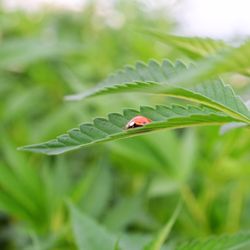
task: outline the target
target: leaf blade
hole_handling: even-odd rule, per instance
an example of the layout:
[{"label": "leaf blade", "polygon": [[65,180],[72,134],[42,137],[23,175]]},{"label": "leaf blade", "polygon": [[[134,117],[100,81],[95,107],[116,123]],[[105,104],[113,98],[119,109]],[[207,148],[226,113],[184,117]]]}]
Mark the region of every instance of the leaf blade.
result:
[{"label": "leaf blade", "polygon": [[179,203],[173,214],[170,219],[162,229],[156,236],[148,245],[144,247],[144,250],[160,250],[163,245],[165,240],[167,239],[172,228],[175,223],[176,220],[180,212],[181,207],[181,203]]},{"label": "leaf blade", "polygon": [[113,249],[116,241],[115,237],[104,228],[96,222],[89,217],[83,214],[76,208],[71,204],[70,203],[69,207],[74,235],[79,250],[100,250],[98,249],[108,250]]},{"label": "leaf blade", "polygon": [[166,33],[152,29],[146,29],[145,32],[150,35],[156,38],[163,43],[179,50],[189,56],[193,58],[199,58],[215,54],[218,51],[223,50],[221,49],[231,47],[222,40],[217,40],[209,38],[197,37],[191,37],[179,36]]},{"label": "leaf blade", "polygon": [[[235,118],[228,116],[221,112],[204,107],[189,106],[185,107],[178,105],[167,106],[159,105],[154,108],[154,109],[146,107],[141,107],[140,111],[132,110],[128,109],[124,110],[123,115],[118,114],[122,119],[123,123],[119,124],[121,132],[117,132],[117,130],[109,131],[109,134],[103,132],[99,133],[99,129],[95,128],[95,124],[87,124],[87,130],[73,129],[77,130],[80,135],[89,136],[90,140],[88,141],[76,140],[76,137],[72,138],[72,129],[66,134],[48,142],[25,146],[18,149],[21,150],[42,153],[51,155],[54,154],[59,154],[97,143],[111,141],[119,139],[126,138],[156,131],[163,129],[173,129],[186,127],[210,125],[220,125],[237,120]],[[150,118],[153,122],[142,127],[126,130],[125,127],[126,123],[136,114],[141,114]],[[113,119],[107,120],[112,125]],[[86,126],[86,123],[79,126],[81,127]],[[114,116],[110,113],[109,118]],[[105,128],[107,125],[105,122]]]},{"label": "leaf blade", "polygon": [[182,245],[176,248],[175,250],[188,250],[192,249],[201,250],[219,250],[223,249],[232,250],[242,249],[242,247],[250,246],[250,235],[249,231],[244,233],[239,233],[232,235],[217,236],[209,238],[210,239],[192,241],[185,243]]}]

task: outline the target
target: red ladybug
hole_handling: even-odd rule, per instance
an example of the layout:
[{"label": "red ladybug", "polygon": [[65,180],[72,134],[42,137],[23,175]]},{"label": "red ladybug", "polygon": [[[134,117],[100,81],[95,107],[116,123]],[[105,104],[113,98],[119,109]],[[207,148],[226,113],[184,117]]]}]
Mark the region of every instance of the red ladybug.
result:
[{"label": "red ladybug", "polygon": [[136,116],[128,122],[125,128],[128,129],[132,128],[141,127],[152,122],[153,121],[143,116]]}]

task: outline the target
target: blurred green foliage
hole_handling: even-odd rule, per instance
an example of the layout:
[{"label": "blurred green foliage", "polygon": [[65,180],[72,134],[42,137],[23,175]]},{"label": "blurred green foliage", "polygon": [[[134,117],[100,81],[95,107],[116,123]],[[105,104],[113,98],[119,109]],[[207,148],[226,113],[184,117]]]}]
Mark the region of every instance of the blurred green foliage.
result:
[{"label": "blurred green foliage", "polygon": [[[239,129],[222,136],[218,132],[219,128],[188,129],[172,132],[163,132],[87,148],[61,156],[48,157],[15,151],[17,146],[50,139],[81,122],[89,120],[96,115],[101,116],[109,112],[119,111],[122,106],[130,107],[143,104],[169,102],[165,98],[136,96],[132,94],[109,98],[101,97],[81,103],[63,102],[64,95],[82,91],[102,80],[107,75],[125,64],[132,64],[139,59],[145,61],[151,58],[162,59],[166,56],[177,60],[181,52],[162,45],[138,30],[148,27],[169,31],[174,29],[174,23],[166,18],[166,14],[160,11],[152,13],[138,5],[120,1],[115,8],[125,22],[119,27],[110,25],[105,16],[97,15],[96,4],[89,4],[83,12],[71,13],[51,10],[28,14],[1,10],[0,17],[1,28],[0,35],[0,129],[1,133],[0,144],[0,249],[100,249],[100,245],[85,241],[81,237],[87,230],[78,225],[80,220],[90,231],[88,238],[92,238],[94,234],[115,249],[143,249],[151,240],[153,235],[161,229],[171,217],[180,199],[183,200],[183,207],[168,240],[171,246],[188,239],[213,234],[230,233],[250,228],[249,208],[250,204],[249,190],[250,164],[250,138],[247,130]],[[96,221],[111,232],[110,234],[100,229]],[[120,235],[118,242],[111,235]]]}]

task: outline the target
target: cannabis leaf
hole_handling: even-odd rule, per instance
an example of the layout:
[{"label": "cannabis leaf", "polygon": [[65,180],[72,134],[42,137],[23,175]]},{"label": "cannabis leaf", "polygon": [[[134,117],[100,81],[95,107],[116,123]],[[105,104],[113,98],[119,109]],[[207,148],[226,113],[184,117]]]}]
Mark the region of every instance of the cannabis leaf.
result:
[{"label": "cannabis leaf", "polygon": [[197,240],[191,241],[182,245],[181,246],[176,248],[176,250],[188,250],[192,249],[199,250],[223,250],[221,249],[230,250],[245,249],[249,249],[250,243],[250,234],[247,232],[243,233],[239,233],[232,235],[226,235],[218,237],[212,237],[208,239],[202,240]]},{"label": "cannabis leaf", "polygon": [[[173,129],[193,126],[216,125],[220,125],[237,120],[234,118],[227,115],[222,112],[211,109],[204,106],[199,107],[187,105],[186,107],[178,105],[166,106],[162,105],[158,105],[154,108],[146,106],[142,106],[139,111],[131,109],[126,109],[123,111],[123,115],[116,113],[112,113],[108,115],[108,119],[100,118],[94,119],[93,123],[87,123],[81,124],[79,128],[69,130],[67,134],[62,135],[53,140],[43,143],[26,146],[19,148],[21,150],[29,151],[48,154],[58,154],[83,147],[91,144],[125,138],[164,129]],[[153,122],[142,127],[126,130],[124,129],[127,122],[135,116],[140,114],[149,118],[153,121]]]},{"label": "cannabis leaf", "polygon": [[135,92],[142,92],[158,94],[162,94],[196,102],[197,102],[222,111],[238,119],[242,119],[243,122],[249,122],[250,114],[248,109],[240,98],[240,97],[235,94],[231,86],[223,83],[221,79],[217,78],[205,81],[198,85],[188,88],[181,86],[172,85],[171,80],[181,74],[193,69],[191,67],[187,68],[184,63],[177,61],[174,65],[169,61],[165,60],[160,64],[151,60],[148,65],[138,62],[134,68],[130,67],[126,67],[122,70],[111,76],[98,87],[88,92],[68,97],[68,99],[79,100],[90,96],[94,96],[114,93]]},{"label": "cannabis leaf", "polygon": [[152,29],[145,29],[144,32],[154,37],[165,44],[177,49],[186,55],[194,59],[199,59],[203,57],[210,56],[223,49],[228,48],[232,48],[231,46],[226,43],[222,40],[217,40],[209,38],[197,37],[191,37],[179,36],[166,33]]}]

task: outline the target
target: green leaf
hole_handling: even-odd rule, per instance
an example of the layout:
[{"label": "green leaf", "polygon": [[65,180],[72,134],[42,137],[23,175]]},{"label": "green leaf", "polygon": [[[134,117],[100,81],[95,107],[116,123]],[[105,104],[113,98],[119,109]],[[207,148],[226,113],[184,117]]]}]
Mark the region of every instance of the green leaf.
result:
[{"label": "green leaf", "polygon": [[189,250],[193,249],[198,250],[234,250],[241,249],[244,247],[248,247],[243,249],[249,249],[250,245],[250,233],[248,232],[241,232],[243,233],[239,233],[232,235],[228,235],[213,237],[203,240],[195,240],[184,244],[176,248],[175,250]]},{"label": "green leaf", "polygon": [[74,236],[79,250],[109,250],[114,249],[115,244],[116,242],[116,238],[104,228],[96,222],[86,215],[82,214],[79,210],[72,205],[69,206]]},{"label": "green leaf", "polygon": [[122,250],[119,244],[119,240],[117,240],[113,249],[114,250]]},{"label": "green leaf", "polygon": [[83,48],[82,44],[70,41],[55,41],[49,42],[45,40],[34,38],[28,38],[22,39],[13,39],[5,40],[1,43],[0,52],[0,68],[8,69],[12,69],[18,67],[22,68],[34,62],[45,59],[50,58],[57,56],[79,53]]},{"label": "green leaf", "polygon": [[152,239],[151,234],[144,233],[140,232],[130,232],[126,233],[123,233],[120,238],[120,245],[122,249],[123,250],[137,250],[141,249]]},{"label": "green leaf", "polygon": [[[112,113],[108,115],[108,119],[100,118],[94,119],[93,123],[87,123],[81,124],[79,128],[69,130],[67,134],[62,135],[53,140],[43,143],[26,146],[19,148],[21,150],[29,151],[48,154],[58,154],[62,153],[96,143],[130,137],[163,129],[172,129],[195,126],[214,125],[221,125],[228,122],[237,121],[235,118],[228,116],[223,113],[203,106],[199,107],[187,105],[186,107],[178,105],[166,106],[158,105],[154,108],[146,106],[142,106],[139,111],[131,109],[126,109],[123,111],[123,115],[116,113]],[[153,122],[142,127],[126,130],[125,125],[135,116],[140,114],[151,119]]]},{"label": "green leaf", "polygon": [[250,40],[246,40],[241,46],[235,48],[229,49],[224,52],[218,53],[219,54],[215,57],[211,59],[210,68],[210,74],[220,74],[226,72],[239,72],[245,74],[249,76],[250,72],[250,64],[249,60],[250,54]]},{"label": "green leaf", "polygon": [[181,203],[179,203],[171,218],[170,219],[163,228],[156,236],[148,245],[144,247],[144,250],[160,250],[164,243],[168,237],[171,230],[180,212],[181,207]]},{"label": "green leaf", "polygon": [[29,211],[18,202],[18,201],[8,194],[4,192],[0,192],[0,207],[1,211],[3,211],[7,213],[12,214],[18,217],[23,218],[27,220],[29,220],[31,216]]},{"label": "green leaf", "polygon": [[209,38],[193,37],[176,36],[165,33],[158,31],[149,29],[145,32],[157,38],[161,41],[179,50],[183,53],[193,58],[197,59],[210,56],[210,57],[200,61],[197,63],[205,68],[199,73],[205,74],[210,77],[219,74],[227,72],[239,72],[245,74],[249,76],[250,72],[250,64],[248,59],[250,54],[250,40],[246,40],[241,46],[237,47],[233,47],[227,44],[221,40],[217,40]]},{"label": "green leaf", "polygon": [[28,190],[24,182],[20,181],[13,171],[11,171],[11,169],[6,166],[2,164],[0,164],[0,183],[3,190],[10,196],[15,200],[25,209],[29,210],[31,213],[36,211],[37,208],[35,203],[34,202],[32,198],[31,200],[30,193],[32,192],[28,192]]},{"label": "green leaf", "polygon": [[172,84],[179,84],[185,81],[185,84],[192,85],[196,84],[204,80],[214,77],[221,74],[228,73],[237,72],[249,76],[250,74],[250,63],[248,59],[250,55],[250,40],[248,40],[239,47],[232,48],[228,48],[222,51],[220,51],[215,55],[198,61],[193,69],[185,72],[183,72],[173,79],[172,80]]},{"label": "green leaf", "polygon": [[144,210],[143,204],[144,206],[145,197],[148,191],[149,183],[148,181],[143,188],[139,193],[132,197],[125,197],[121,199],[118,200],[113,207],[109,208],[109,209],[106,215],[102,221],[103,224],[109,229],[115,232],[120,232],[124,230],[132,223],[138,219],[143,214],[145,209]]},{"label": "green leaf", "polygon": [[145,32],[155,37],[167,45],[168,45],[179,50],[183,53],[191,57],[196,59],[207,56],[212,55],[221,50],[225,48],[229,48],[230,46],[225,43],[225,42],[221,40],[217,40],[209,38],[195,37],[190,37],[178,36],[165,33],[156,30],[150,29],[146,29]]},{"label": "green leaf", "polygon": [[135,68],[127,67],[125,69],[110,77],[100,86],[85,93],[69,97],[67,99],[72,99],[79,100],[89,96],[94,96],[114,93],[135,92],[142,92],[158,94],[162,94],[195,102],[220,110],[244,122],[250,122],[250,112],[240,97],[236,95],[230,85],[225,85],[219,78],[206,81],[203,83],[190,88],[180,87],[171,84],[172,79],[175,79],[180,74],[187,72],[192,71],[192,67],[187,68],[185,64],[179,61],[174,65],[168,61],[165,60],[160,66],[156,61],[151,61],[146,65],[141,63],[137,63]]},{"label": "green leaf", "polygon": [[[121,166],[123,166],[133,172],[137,172],[143,170],[144,172],[148,170],[151,171],[158,171],[161,173],[167,171],[171,171],[177,169],[178,163],[176,160],[175,156],[178,157],[178,152],[179,146],[177,149],[174,139],[174,133],[168,133],[164,132],[156,133],[138,138],[131,138],[124,140],[115,141],[115,143],[109,143],[109,147],[112,151],[112,160],[119,164]],[[168,151],[165,150],[166,141],[171,145],[171,149]],[[134,154],[134,148],[136,148],[136,154]],[[166,173],[170,174],[169,172]],[[130,156],[133,155],[133,157]]]},{"label": "green leaf", "polygon": [[[151,60],[148,64],[141,62],[136,63],[135,67],[127,66],[123,69],[118,71],[110,76],[105,80],[99,84],[96,88],[91,89],[82,93],[64,97],[67,100],[80,100],[90,96],[96,96],[102,94],[125,92],[125,90],[132,91],[139,91],[143,88],[149,87],[150,89],[155,86],[156,83],[167,83],[172,77],[177,76],[181,70],[186,69],[186,66],[178,60],[174,66],[170,61],[166,60],[160,65],[155,61]],[[125,85],[123,87],[119,85]]]},{"label": "green leaf", "polygon": [[112,174],[104,158],[100,162],[100,167],[98,167],[95,171],[95,175],[92,180],[89,184],[88,188],[85,193],[81,199],[81,208],[82,208],[84,212],[93,217],[97,217],[103,214],[103,213],[108,206],[111,199],[112,187]]}]

